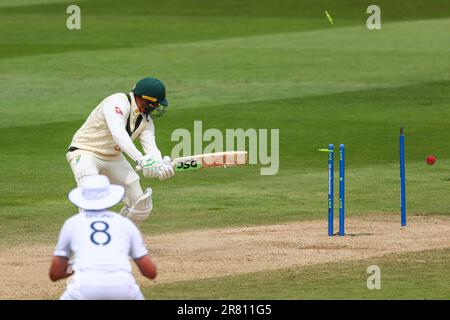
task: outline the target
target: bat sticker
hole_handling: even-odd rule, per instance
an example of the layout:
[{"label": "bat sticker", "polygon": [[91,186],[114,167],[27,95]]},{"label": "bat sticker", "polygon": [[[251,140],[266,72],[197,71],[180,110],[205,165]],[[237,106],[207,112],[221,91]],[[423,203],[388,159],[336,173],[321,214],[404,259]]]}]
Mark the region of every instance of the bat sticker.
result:
[{"label": "bat sticker", "polygon": [[196,170],[201,168],[201,163],[199,163],[195,160],[194,159],[190,160],[187,160],[177,163],[176,168],[175,166],[176,171],[177,171]]}]

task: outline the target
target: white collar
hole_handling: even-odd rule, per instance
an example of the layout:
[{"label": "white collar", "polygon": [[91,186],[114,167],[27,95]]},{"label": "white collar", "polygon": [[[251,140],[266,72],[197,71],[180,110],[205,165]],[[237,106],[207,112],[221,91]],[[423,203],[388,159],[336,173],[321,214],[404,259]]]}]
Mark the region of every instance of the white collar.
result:
[{"label": "white collar", "polygon": [[129,95],[131,98],[131,108],[130,112],[132,111],[134,115],[134,116],[138,116],[140,113],[140,112],[137,106],[133,92],[130,92]]}]

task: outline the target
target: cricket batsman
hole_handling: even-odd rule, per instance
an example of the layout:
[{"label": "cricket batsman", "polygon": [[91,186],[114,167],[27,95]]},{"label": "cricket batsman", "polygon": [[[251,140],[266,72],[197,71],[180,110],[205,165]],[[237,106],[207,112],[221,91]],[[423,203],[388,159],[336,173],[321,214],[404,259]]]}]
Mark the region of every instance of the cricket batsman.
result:
[{"label": "cricket batsman", "polygon": [[[155,137],[155,130],[153,120],[162,116],[165,112],[168,105],[164,84],[160,80],[153,78],[144,78],[137,82],[130,93],[116,93],[105,98],[91,113],[85,122],[75,134],[69,147],[66,156],[79,187],[84,177],[101,174],[106,175],[112,183],[122,185],[126,191],[124,205],[120,213],[136,223],[143,221],[149,217],[153,206],[152,199],[152,188],[147,188],[144,193],[139,182],[140,178],[123,154],[124,153],[142,168],[143,176],[163,180],[172,177],[175,173],[171,164],[171,159],[167,155],[163,158],[156,144]],[[136,148],[133,142],[138,136],[144,152],[144,155]]]}]

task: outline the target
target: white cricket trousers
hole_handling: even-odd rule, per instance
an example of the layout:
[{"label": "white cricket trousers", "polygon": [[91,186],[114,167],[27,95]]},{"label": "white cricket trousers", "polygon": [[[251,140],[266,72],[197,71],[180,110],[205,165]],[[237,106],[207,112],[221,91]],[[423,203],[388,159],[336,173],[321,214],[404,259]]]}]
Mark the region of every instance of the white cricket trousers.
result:
[{"label": "white cricket trousers", "polygon": [[126,197],[125,202],[128,206],[132,206],[140,198],[144,195],[139,182],[140,179],[138,174],[133,169],[126,159],[124,158],[118,161],[109,161],[101,159],[90,152],[82,150],[75,150],[77,151],[68,152],[66,156],[78,185],[79,187],[82,177],[100,174],[106,175],[109,179],[111,183],[122,185],[126,190]]},{"label": "white cricket trousers", "polygon": [[104,273],[94,272],[96,273],[81,272],[77,272],[70,281],[66,290],[60,298],[60,300],[144,300],[144,298],[139,287],[136,283],[134,278],[131,274],[124,272]]}]

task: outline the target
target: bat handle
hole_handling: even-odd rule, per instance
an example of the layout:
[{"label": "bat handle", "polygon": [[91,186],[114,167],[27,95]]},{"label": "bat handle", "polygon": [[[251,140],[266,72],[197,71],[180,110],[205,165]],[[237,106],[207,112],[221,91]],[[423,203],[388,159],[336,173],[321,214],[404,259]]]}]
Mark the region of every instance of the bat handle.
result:
[{"label": "bat handle", "polygon": [[[136,167],[135,165],[135,170],[137,171],[141,171],[142,169],[143,168],[139,165],[137,165]],[[171,161],[171,165],[174,169],[176,165],[176,162],[173,161],[172,163]]]}]

